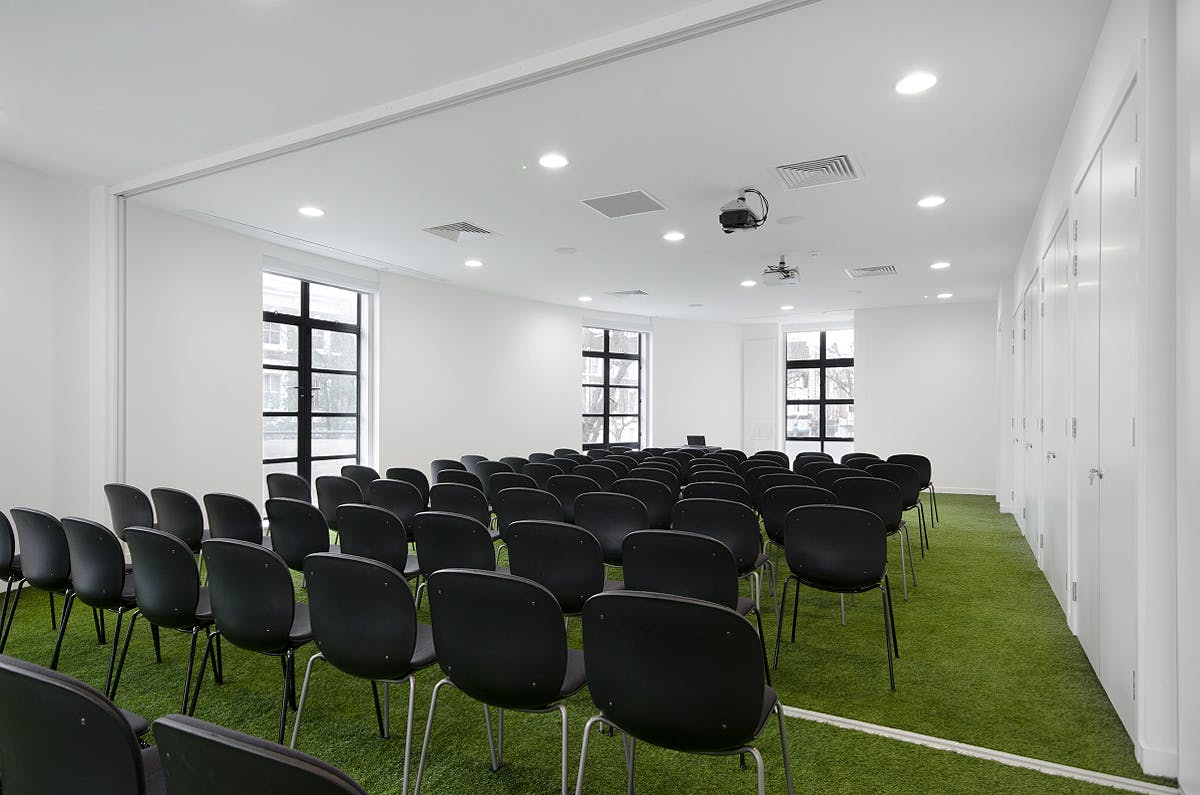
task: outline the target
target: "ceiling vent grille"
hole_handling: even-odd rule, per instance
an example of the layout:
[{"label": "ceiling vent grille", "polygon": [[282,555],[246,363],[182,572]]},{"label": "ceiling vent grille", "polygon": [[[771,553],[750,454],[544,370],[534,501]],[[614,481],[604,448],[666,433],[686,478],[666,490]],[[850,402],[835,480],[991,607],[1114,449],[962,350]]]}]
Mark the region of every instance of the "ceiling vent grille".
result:
[{"label": "ceiling vent grille", "polygon": [[581,200],[584,204],[609,218],[619,218],[664,210],[665,206],[644,191],[635,191]]},{"label": "ceiling vent grille", "polygon": [[881,266],[846,269],[845,272],[850,279],[858,279],[871,277],[893,275],[897,273],[897,268],[893,265],[885,265]]},{"label": "ceiling vent grille", "polygon": [[462,221],[426,228],[422,231],[424,231],[454,242],[479,238],[493,235],[493,232],[466,221]]},{"label": "ceiling vent grille", "polygon": [[632,289],[630,290],[625,290],[608,292],[607,294],[618,298],[645,296],[649,295],[646,291],[639,289]]},{"label": "ceiling vent grille", "polygon": [[848,155],[838,155],[819,159],[778,166],[776,172],[785,190],[792,190],[861,179],[857,168]]}]

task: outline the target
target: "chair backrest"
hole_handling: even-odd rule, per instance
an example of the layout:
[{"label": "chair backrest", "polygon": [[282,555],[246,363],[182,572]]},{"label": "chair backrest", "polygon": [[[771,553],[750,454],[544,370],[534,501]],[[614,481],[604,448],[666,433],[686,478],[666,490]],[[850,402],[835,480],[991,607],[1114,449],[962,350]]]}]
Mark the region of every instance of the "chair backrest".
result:
[{"label": "chair backrest", "polygon": [[579,454],[578,450],[570,448],[556,448],[553,454],[555,457],[559,457],[567,455]]},{"label": "chair backrest", "polygon": [[174,488],[158,487],[150,491],[158,521],[157,527],[178,537],[191,549],[198,551],[203,537],[204,527],[204,514],[198,501],[188,492]]},{"label": "chair backrest", "polygon": [[91,520],[69,517],[63,519],[61,524],[67,540],[70,559],[72,589],[85,605],[102,608],[114,608],[120,606],[125,580],[125,561],[120,542],[112,532],[102,525]]},{"label": "chair backrest", "polygon": [[879,456],[868,452],[856,451],[844,454],[840,458],[840,463],[847,465],[853,460],[862,458],[873,459],[877,461],[883,460]]},{"label": "chair backrest", "polygon": [[828,454],[817,452],[803,452],[796,455],[792,464],[792,471],[798,474],[804,474],[803,467],[808,463],[816,461],[823,461],[832,463],[832,457]]},{"label": "chair backrest", "polygon": [[317,553],[306,559],[304,568],[310,617],[314,640],[328,662],[348,674],[371,680],[401,680],[411,672],[411,661],[416,642],[417,618],[413,597],[402,574],[395,569],[374,559],[345,554]]},{"label": "chair backrest", "polygon": [[608,490],[618,478],[618,474],[612,469],[601,465],[597,464],[585,464],[577,466],[570,474],[577,476],[586,477],[598,483],[603,489]]},{"label": "chair backrest", "polygon": [[816,486],[816,481],[810,477],[787,471],[775,471],[758,476],[757,486],[761,495],[774,486],[785,485]]},{"label": "chair backrest", "polygon": [[742,503],[748,507],[753,506],[753,501],[749,492],[744,486],[730,483],[711,481],[700,481],[690,483],[681,491],[681,499],[708,498],[726,500]]},{"label": "chair backrest", "polygon": [[476,466],[476,474],[482,483],[484,492],[490,500],[494,499],[495,491],[491,484],[491,476],[498,473],[512,473],[513,471],[509,465],[499,461],[480,461]]},{"label": "chair backrest", "polygon": [[718,482],[739,485],[745,485],[745,479],[740,475],[726,468],[720,469],[704,469],[694,470],[689,473],[688,483],[703,482]]},{"label": "chair backrest", "polygon": [[507,545],[510,570],[512,574],[540,583],[554,595],[564,614],[579,614],[586,600],[604,589],[604,565],[602,552],[598,541],[589,531],[575,525],[552,521],[528,520],[510,523],[501,533]]},{"label": "chair backrest", "polygon": [[287,498],[269,498],[265,506],[271,534],[272,548],[282,558],[289,568],[295,571],[303,571],[305,557],[310,554],[330,551],[329,526],[321,512],[309,502]]},{"label": "chair backrest", "polygon": [[729,469],[732,471],[732,465],[727,461],[722,458],[715,455],[704,455],[693,460],[689,465],[689,469],[692,470],[699,468],[714,469]]},{"label": "chair backrest", "polygon": [[261,544],[263,537],[263,528],[262,517],[255,505],[245,498],[236,495],[219,493],[204,494],[203,500],[208,519],[211,537],[215,539],[236,539]]},{"label": "chair backrest", "polygon": [[931,463],[930,459],[922,455],[916,454],[896,454],[888,457],[887,462],[901,464],[909,466],[916,470],[921,480],[921,488],[923,489],[929,486],[931,479]]},{"label": "chair backrest", "polygon": [[596,481],[580,475],[568,474],[551,476],[547,484],[547,490],[558,499],[563,511],[564,520],[571,523],[575,522],[575,504],[579,495],[591,492],[599,492],[603,490],[601,485]]},{"label": "chair backrest", "polygon": [[776,543],[782,545],[784,541],[784,528],[788,513],[793,509],[804,505],[837,504],[837,497],[832,491],[815,486],[803,485],[780,485],[764,490],[760,506],[760,512],[767,535]]},{"label": "chair backrest", "polygon": [[12,564],[15,553],[15,538],[11,523],[4,514],[0,511],[0,579],[7,579],[12,573]]},{"label": "chair backrest", "polygon": [[579,466],[579,462],[567,457],[557,456],[546,461],[545,463],[553,465],[559,468],[565,474],[571,474],[575,467]]},{"label": "chair backrest", "polygon": [[739,502],[709,499],[686,499],[676,503],[672,518],[671,529],[702,534],[714,538],[727,546],[733,554],[739,574],[753,570],[761,549],[761,537],[757,516],[752,509]]},{"label": "chair backrest", "polygon": [[439,511],[428,511],[419,514],[414,518],[412,537],[416,542],[419,553],[418,557],[421,573],[427,580],[433,572],[447,568],[467,568],[494,571],[496,567],[495,549],[487,525],[465,515]]},{"label": "chair backrest", "polygon": [[378,471],[374,468],[366,465],[356,464],[347,464],[340,467],[340,475],[352,480],[357,484],[365,499],[369,496],[369,492],[370,484],[381,477]]},{"label": "chair backrest", "polygon": [[448,459],[436,459],[431,462],[430,471],[430,479],[432,483],[440,482],[440,475],[447,470],[451,470],[466,471],[466,467],[459,461]]},{"label": "chair backrest", "polygon": [[741,458],[733,452],[726,450],[722,450],[711,453],[711,458],[724,462],[728,466],[732,469],[742,460],[744,460],[744,453]]},{"label": "chair backrest", "polygon": [[613,445],[608,448],[610,454],[619,455],[628,454],[632,448],[626,446],[620,445]]},{"label": "chair backrest", "polygon": [[502,535],[507,527],[513,522],[528,520],[542,520],[560,523],[563,519],[563,510],[559,501],[551,492],[527,487],[513,487],[501,490],[494,501],[493,505],[497,518],[498,529]]},{"label": "chair backrest", "polygon": [[912,507],[916,505],[920,498],[921,484],[921,475],[913,468],[904,464],[881,462],[875,462],[866,468],[866,472],[869,476],[886,479],[896,484],[901,489],[901,498],[905,508]]},{"label": "chair backrest", "polygon": [[537,487],[543,489],[547,489],[549,484],[549,479],[554,475],[566,474],[562,468],[544,461],[532,461],[522,468],[522,473],[534,479]]},{"label": "chair backrest", "polygon": [[266,475],[266,484],[269,497],[285,497],[295,499],[300,499],[311,502],[313,498],[311,486],[305,479],[294,473],[274,472]]},{"label": "chair backrest", "polygon": [[438,477],[438,481],[434,485],[446,484],[465,485],[470,486],[482,492],[484,491],[483,481],[474,473],[463,470],[443,470]]},{"label": "chair backrest", "polygon": [[[787,470],[770,463],[765,463],[761,466],[751,466],[744,470],[743,479],[755,505],[760,503],[762,492],[759,482],[760,478],[770,475],[789,472]],[[767,459],[750,459],[750,461],[765,462]]]},{"label": "chair backrest", "polygon": [[786,469],[790,466],[791,461],[788,455],[782,451],[768,450],[760,450],[751,455],[750,458],[759,458],[769,460]]},{"label": "chair backrest", "polygon": [[886,571],[887,555],[886,531],[880,518],[869,511],[845,505],[809,505],[795,508],[789,512],[784,529],[785,553],[789,568],[796,577],[810,586],[835,591],[853,591],[873,587],[880,582]]},{"label": "chair backrest", "polygon": [[461,569],[447,569],[431,574],[428,583],[428,598],[439,665],[454,685],[472,698],[502,708],[526,709],[543,707],[555,701],[564,682],[567,660],[566,634],[560,606],[549,590],[534,581],[507,574]]},{"label": "chair backrest", "polygon": [[731,456],[739,462],[747,460],[747,456],[745,452],[737,449],[729,448],[723,448],[719,453]]},{"label": "chair backrest", "polygon": [[488,460],[486,456],[474,454],[460,456],[460,462],[465,466],[466,470],[478,476],[479,475],[478,464]]},{"label": "chair backrest", "polygon": [[607,449],[599,448],[594,448],[586,451],[585,455],[591,459],[596,460],[602,459],[607,457],[611,454]]},{"label": "chair backrest", "polygon": [[831,489],[839,480],[850,477],[861,477],[866,474],[861,470],[846,466],[839,466],[824,469],[817,473],[815,479],[818,485],[824,488]]},{"label": "chair backrest", "polygon": [[759,638],[751,624],[734,611],[709,602],[668,595],[627,591],[598,594],[585,604],[583,620],[585,662],[591,698],[601,712],[634,737],[664,748],[685,751],[724,751],[744,745],[754,737],[762,719],[765,689],[765,672]]},{"label": "chair backrest", "polygon": [[626,468],[626,474],[632,469],[638,466],[639,462],[637,459],[633,458],[626,454],[621,454],[613,453],[605,459],[611,462],[622,463]]},{"label": "chair backrest", "polygon": [[59,672],[6,656],[0,656],[0,752],[5,793],[68,793],[107,792],[137,795],[146,792],[141,747],[126,718],[112,702],[88,685]]},{"label": "chair backrest", "polygon": [[631,533],[624,540],[622,553],[624,586],[629,590],[669,594],[708,601],[735,609],[738,603],[738,571],[732,552],[721,542],[711,536],[673,530],[645,530]]},{"label": "chair backrest", "polygon": [[639,464],[645,460],[651,454],[643,450],[631,450],[623,455],[633,460],[637,464]]},{"label": "chair backrest", "polygon": [[855,469],[865,472],[869,467],[880,462],[882,460],[874,456],[861,455],[857,455],[846,460],[843,465]]},{"label": "chair backrest", "polygon": [[528,456],[529,463],[543,463],[554,457],[553,454],[545,452],[531,452]]},{"label": "chair backrest", "polygon": [[859,473],[859,477],[849,477],[840,479],[834,484],[832,489],[837,496],[839,504],[860,508],[875,514],[881,519],[888,533],[895,532],[899,527],[904,507],[900,487],[891,481]]},{"label": "chair backrest", "polygon": [[389,480],[395,480],[407,483],[415,487],[421,496],[423,504],[427,505],[430,486],[429,479],[419,469],[404,467],[393,467],[386,469],[385,478]]},{"label": "chair backrest", "polygon": [[675,462],[679,465],[685,483],[687,479],[686,476],[690,463],[695,458],[687,452],[676,450],[664,453],[663,457],[671,460]]},{"label": "chair backrest", "polygon": [[348,504],[339,507],[340,547],[342,553],[378,561],[402,573],[405,569],[409,553],[409,536],[406,530],[407,525],[391,511],[381,506]]},{"label": "chair backrest", "polygon": [[574,515],[575,523],[593,533],[600,543],[606,564],[621,565],[622,542],[629,533],[650,527],[647,506],[636,497],[610,492],[583,493],[576,498]]},{"label": "chair backrest", "polygon": [[625,494],[639,499],[647,508],[648,528],[664,529],[670,527],[672,509],[676,501],[676,493],[659,481],[632,477],[617,479],[609,489],[616,493]]},{"label": "chair backrest", "polygon": [[294,585],[287,565],[280,556],[259,544],[234,539],[221,538],[204,541],[203,546],[212,610],[218,628],[226,639],[235,645],[255,652],[276,653],[287,648],[294,617],[295,603]]},{"label": "chair backrest", "polygon": [[35,587],[58,592],[64,591],[70,585],[70,555],[64,531],[58,519],[43,511],[15,507],[11,513],[20,547],[22,575]]},{"label": "chair backrest", "polygon": [[526,464],[530,463],[530,459],[518,456],[504,456],[499,459],[500,462],[508,465],[511,471],[515,473],[520,473],[522,469]]},{"label": "chair backrest", "polygon": [[648,456],[661,455],[667,450],[664,448],[651,446],[642,448],[642,452],[645,452]]},{"label": "chair backrest", "polygon": [[119,483],[109,483],[103,487],[109,506],[113,529],[117,537],[123,539],[125,529],[132,526],[149,527],[154,526],[154,513],[150,500],[144,492],[131,485]]},{"label": "chair backrest", "polygon": [[146,528],[129,528],[125,540],[129,547],[131,561],[137,572],[136,598],[140,612],[153,624],[174,629],[190,629],[194,626],[200,591],[200,580],[196,562],[189,547],[179,538],[162,530]]},{"label": "chair backrest", "polygon": [[487,498],[481,489],[469,485],[454,483],[439,483],[430,488],[430,510],[437,512],[446,512],[459,514],[470,517],[486,527],[490,526],[491,514]]},{"label": "chair backrest", "polygon": [[315,482],[317,498],[317,504],[321,513],[325,518],[330,529],[337,530],[336,518],[337,508],[344,504],[366,504],[366,499],[361,488],[357,482],[347,477],[327,475],[318,477]]},{"label": "chair backrest", "polygon": [[507,488],[523,488],[536,489],[541,488],[533,477],[519,472],[497,472],[490,477],[490,485],[495,495]]},{"label": "chair backrest", "polygon": [[672,458],[667,457],[664,453],[664,455],[652,455],[647,457],[642,463],[643,466],[648,465],[663,465],[668,467],[678,476],[682,476],[682,472],[686,471],[684,465]]},{"label": "chair backrest", "polygon": [[801,474],[811,477],[815,480],[818,474],[826,469],[840,468],[840,465],[829,460],[814,460],[806,461],[802,467]]},{"label": "chair backrest", "polygon": [[283,746],[193,718],[176,714],[157,719],[154,724],[155,739],[160,751],[168,792],[172,795],[205,795],[246,791],[249,782],[256,782],[254,788],[259,789],[269,781],[269,792],[315,795],[366,795],[365,791],[348,776],[327,763]]},{"label": "chair backrest", "polygon": [[582,464],[595,463],[598,459],[603,458],[608,456],[607,451],[599,450],[591,450],[587,454],[579,453],[569,454],[561,457],[574,461],[577,465]]},{"label": "chair backrest", "polygon": [[[405,526],[411,524],[412,518],[427,507],[428,493],[423,495],[413,483],[400,480],[381,479],[373,482],[370,488],[370,504],[384,509],[396,515]],[[339,531],[343,530],[340,524],[341,519],[339,512]]]},{"label": "chair backrest", "polygon": [[630,470],[628,477],[655,480],[668,487],[673,494],[678,494],[680,488],[679,477],[674,470],[652,465],[641,465]]}]

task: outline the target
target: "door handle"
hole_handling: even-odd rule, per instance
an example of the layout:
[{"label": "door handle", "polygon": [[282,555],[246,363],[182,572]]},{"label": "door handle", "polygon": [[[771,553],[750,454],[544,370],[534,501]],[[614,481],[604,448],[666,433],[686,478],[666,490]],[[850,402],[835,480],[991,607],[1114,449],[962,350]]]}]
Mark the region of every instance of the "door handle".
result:
[{"label": "door handle", "polygon": [[1055,451],[1047,451],[1046,456],[1046,460],[1049,461],[1057,458]]},{"label": "door handle", "polygon": [[1102,468],[1094,467],[1096,468],[1090,468],[1088,472],[1089,484],[1092,485],[1097,478],[1102,480],[1104,475]]}]

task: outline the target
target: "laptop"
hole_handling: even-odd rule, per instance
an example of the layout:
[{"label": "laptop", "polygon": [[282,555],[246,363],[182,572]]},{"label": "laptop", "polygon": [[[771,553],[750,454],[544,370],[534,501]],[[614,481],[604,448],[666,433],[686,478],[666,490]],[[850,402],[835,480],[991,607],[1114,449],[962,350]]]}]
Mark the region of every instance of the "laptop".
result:
[{"label": "laptop", "polygon": [[687,435],[687,446],[696,446],[701,447],[706,446],[705,435]]}]

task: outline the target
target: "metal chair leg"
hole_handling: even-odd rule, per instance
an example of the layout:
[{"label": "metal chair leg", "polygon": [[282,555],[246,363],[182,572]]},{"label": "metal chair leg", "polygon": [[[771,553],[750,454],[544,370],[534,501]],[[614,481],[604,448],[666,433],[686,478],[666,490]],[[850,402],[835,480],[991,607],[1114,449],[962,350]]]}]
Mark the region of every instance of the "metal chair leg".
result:
[{"label": "metal chair leg", "polygon": [[754,612],[757,622],[757,626],[762,652],[767,684],[771,686],[770,665],[768,661],[765,643],[765,634],[763,628],[761,612],[756,608]]},{"label": "metal chair leg", "polygon": [[[382,739],[387,739],[387,729],[385,725],[378,689],[378,684],[374,679],[370,683],[372,691],[378,730]],[[307,687],[308,681],[307,671],[301,697],[301,704],[303,704],[304,695],[304,691]]]},{"label": "metal chair leg", "polygon": [[894,655],[897,659],[900,657],[897,640],[896,627],[894,616],[893,601],[890,586],[890,580],[885,573],[883,582],[887,600],[888,617],[890,622],[892,635],[892,640]]},{"label": "metal chair leg", "polygon": [[68,592],[65,598],[63,613],[59,625],[57,638],[50,668],[53,670],[57,670],[62,644],[69,619],[70,614],[76,595],[72,592]]},{"label": "metal chair leg", "polygon": [[116,622],[113,633],[108,671],[104,692],[109,693],[112,684],[117,653],[118,642],[120,638],[122,622],[126,608],[118,608]]},{"label": "metal chair leg", "polygon": [[451,684],[448,679],[442,679],[433,687],[425,734],[422,742],[422,746],[414,788],[413,795],[418,795],[428,750],[439,690],[445,685]]},{"label": "metal chair leg", "polygon": [[98,644],[103,645],[106,641],[106,629],[103,611],[93,607],[92,609],[93,619],[96,631]]},{"label": "metal chair leg", "polygon": [[[136,622],[140,615],[140,611],[134,610],[132,614],[130,623],[126,630],[125,637],[121,653],[112,682],[111,687],[107,694],[109,699],[115,701],[115,697],[119,684],[133,632],[136,626]],[[186,712],[186,705],[188,693],[188,686],[185,682],[184,706],[182,711]],[[114,640],[114,650],[116,646],[116,642]]]},{"label": "metal chair leg", "polygon": [[[299,701],[297,706],[289,748],[296,749],[299,728],[314,665],[318,659],[324,659],[323,655],[319,652],[311,656],[307,664]],[[378,699],[376,694],[376,708],[378,717]],[[381,734],[383,725],[382,719],[380,718]],[[376,683],[372,681],[372,688],[375,689]]]},{"label": "metal chair leg", "polygon": [[185,713],[190,716],[194,716],[199,696],[202,686],[205,672],[212,649],[214,636],[219,636],[219,630],[217,631],[209,632],[206,643],[199,674],[197,678],[195,690],[192,697],[192,703],[190,709]]},{"label": "metal chair leg", "polygon": [[[777,611],[777,631],[773,667],[777,669],[783,630],[783,610]],[[792,578],[790,575],[785,580],[782,593],[782,604],[786,605],[786,598],[788,587]]]},{"label": "metal chair leg", "polygon": [[913,581],[914,588],[917,587],[917,579],[915,569],[915,563],[911,551],[911,538],[906,523],[902,528],[904,543],[901,550],[903,556],[904,547],[907,547],[908,552],[909,566]]},{"label": "metal chair leg", "polygon": [[157,625],[151,623],[151,629],[152,637],[156,660],[157,664],[162,662],[160,641],[160,631]]},{"label": "metal chair leg", "polygon": [[604,724],[601,716],[597,715],[589,719],[584,725],[581,753],[577,776],[575,795],[581,795],[587,756],[589,746],[590,732],[593,726],[598,723]]},{"label": "metal chair leg", "polygon": [[885,643],[887,655],[889,673],[890,687],[893,692],[895,691],[895,682],[893,658],[893,642],[891,636],[891,629],[888,600],[888,595],[886,591],[881,588],[882,602],[884,617]]},{"label": "metal chair leg", "polygon": [[[3,653],[12,625],[23,588],[26,580],[22,578],[16,585],[16,594],[13,598],[12,604],[5,621],[4,625],[0,627],[0,653]],[[13,585],[9,585],[9,592],[13,589]]]},{"label": "metal chair leg", "polygon": [[775,708],[778,719],[783,763],[788,795],[794,795],[792,775],[790,760],[790,750],[786,730],[782,702],[777,700]]},{"label": "metal chair leg", "polygon": [[901,548],[900,553],[902,574],[903,592],[903,599],[908,602],[907,574],[904,556],[904,551],[903,536],[898,532],[895,534],[899,541]]},{"label": "metal chair leg", "polygon": [[628,795],[635,795],[635,779],[634,775],[636,758],[636,738],[622,733],[622,738],[627,770],[627,791]]},{"label": "metal chair leg", "polygon": [[283,692],[281,700],[280,722],[277,742],[282,745],[285,739],[286,725],[286,720],[288,707],[292,668],[289,664],[290,660],[294,652],[290,649],[282,657],[284,673]]},{"label": "metal chair leg", "polygon": [[409,686],[408,712],[406,722],[406,730],[404,764],[401,795],[406,795],[409,775],[415,704],[416,680],[411,674],[408,678]]},{"label": "metal chair leg", "polygon": [[764,762],[761,754],[756,747],[751,746],[747,749],[755,760],[757,777],[757,789],[758,795],[765,795],[765,775]]},{"label": "metal chair leg", "polygon": [[57,629],[55,609],[55,595],[52,591],[49,596],[51,624],[52,630]]}]

